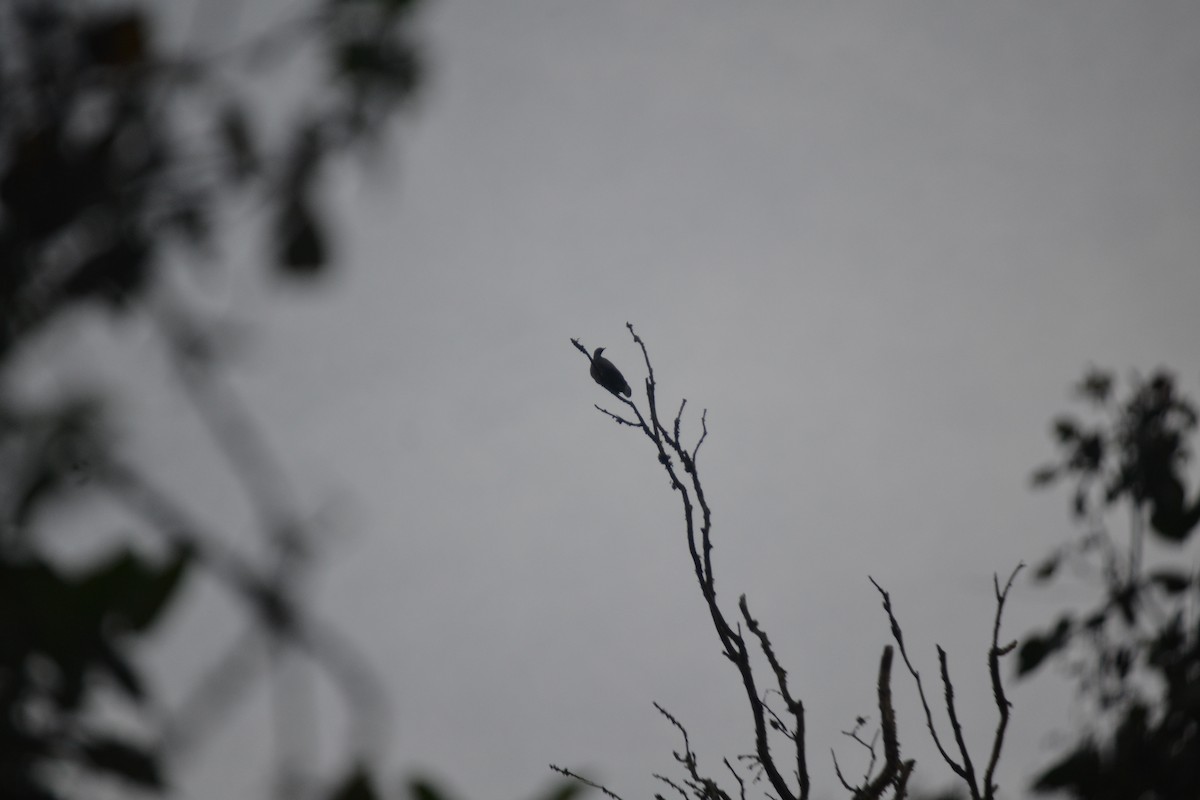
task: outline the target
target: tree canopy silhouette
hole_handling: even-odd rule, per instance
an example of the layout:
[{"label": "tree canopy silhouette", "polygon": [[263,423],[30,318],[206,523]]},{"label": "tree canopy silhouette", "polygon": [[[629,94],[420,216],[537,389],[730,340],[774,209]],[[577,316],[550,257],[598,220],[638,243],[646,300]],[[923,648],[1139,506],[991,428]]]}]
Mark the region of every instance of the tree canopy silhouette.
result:
[{"label": "tree canopy silhouette", "polygon": [[[418,88],[422,63],[412,31],[414,0],[323,0],[257,36],[213,52],[165,49],[149,6],[74,3],[63,0],[17,0],[0,7],[0,796],[14,800],[50,800],[93,793],[97,782],[158,794],[171,790],[173,771],[248,686],[247,655],[267,646],[275,659],[312,658],[339,684],[356,725],[345,779],[328,780],[309,775],[281,725],[278,791],[291,797],[297,788],[343,799],[374,797],[373,778],[353,765],[364,739],[378,734],[379,693],[371,673],[333,627],[304,608],[299,590],[316,530],[304,505],[281,490],[286,476],[220,369],[228,349],[220,322],[206,315],[177,280],[178,271],[198,262],[219,263],[234,201],[253,201],[269,213],[254,216],[271,248],[270,270],[284,279],[307,280],[327,269],[332,260],[329,227],[319,203],[329,166],[373,146]],[[136,319],[155,328],[184,388],[258,516],[262,558],[232,544],[158,481],[153,469],[129,459],[112,431],[119,413],[99,386],[78,386],[38,397],[22,391],[30,354],[45,337],[82,317],[94,323],[97,312],[118,324]],[[165,708],[140,664],[139,649],[165,621],[183,586],[201,575],[215,580],[243,605],[247,628],[178,708]],[[63,562],[46,545],[52,511],[72,502],[120,511],[135,531],[156,535],[156,545],[131,533],[90,562]],[[301,101],[279,111],[279,134],[268,135],[253,87],[298,56],[324,65]]]}]

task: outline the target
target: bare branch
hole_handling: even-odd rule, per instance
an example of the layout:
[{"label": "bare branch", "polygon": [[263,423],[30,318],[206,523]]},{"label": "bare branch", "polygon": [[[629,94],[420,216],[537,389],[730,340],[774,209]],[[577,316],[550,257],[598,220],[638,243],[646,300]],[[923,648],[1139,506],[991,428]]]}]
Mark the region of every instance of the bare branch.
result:
[{"label": "bare branch", "polygon": [[944,701],[949,719],[959,752],[962,758],[963,770],[965,774],[964,779],[967,783],[972,798],[979,798],[978,786],[974,769],[965,740],[962,728],[958,718],[954,698],[954,688],[949,674],[947,656],[945,650],[939,645],[935,645],[939,661],[940,674],[944,689]]},{"label": "bare branch", "polygon": [[994,698],[999,714],[999,720],[993,740],[992,750],[984,776],[984,800],[993,800],[997,787],[993,782],[995,770],[998,764],[1009,719],[1011,705],[1006,696],[1001,678],[999,663],[1001,657],[1012,651],[1014,643],[1001,647],[998,641],[1003,610],[1010,590],[1017,575],[1025,566],[1022,561],[1014,568],[1002,590],[999,585],[998,576],[993,575],[994,589],[997,606],[993,624],[992,641],[988,656],[988,662]]},{"label": "bare branch", "polygon": [[657,773],[655,773],[651,776],[669,786],[681,795],[685,800],[689,800],[687,791],[682,787],[667,777]]},{"label": "bare branch", "polygon": [[726,766],[737,782],[739,786],[739,794],[740,800],[746,800],[746,789],[745,782],[735,768],[726,757],[723,761]]},{"label": "bare branch", "polygon": [[909,672],[916,684],[929,731],[934,742],[943,759],[957,775],[965,781],[966,777],[966,772],[949,754],[943,746],[933,721],[931,712],[919,673],[912,664],[906,650],[901,629],[893,611],[889,593],[884,590],[874,579],[868,578],[881,595],[884,609],[889,619],[891,627],[891,632]]},{"label": "bare branch", "polygon": [[605,786],[592,781],[568,769],[553,764],[549,764],[549,768],[554,771],[566,777],[598,790],[613,800],[624,800],[620,797]]},{"label": "bare branch", "polygon": [[894,709],[892,703],[890,680],[893,652],[891,646],[886,646],[881,657],[877,687],[879,708],[881,717],[881,730],[884,742],[885,763],[879,775],[856,794],[855,800],[878,800],[888,788],[894,784],[897,777],[904,768],[900,761],[899,744]]},{"label": "bare branch", "polygon": [[802,702],[791,695],[787,683],[787,674],[775,654],[769,639],[756,620],[751,616],[745,593],[739,598],[739,607],[749,630],[759,639],[760,646],[776,678],[779,692],[789,712],[795,720],[795,727],[791,736],[795,743],[796,771],[801,798],[807,796],[809,788],[809,778],[806,761],[805,740],[805,710]]},{"label": "bare branch", "polygon": [[642,423],[631,421],[611,412],[597,404],[593,405],[597,410],[613,419],[618,423],[632,427],[638,428],[642,427]]},{"label": "bare branch", "polygon": [[693,462],[697,459],[700,446],[702,445],[708,434],[706,422],[707,409],[704,409],[702,413],[701,424],[702,422],[702,433],[696,445],[693,449],[691,456]]},{"label": "bare branch", "polygon": [[673,444],[677,450],[682,437],[680,432],[682,416],[687,402],[687,398],[683,398],[682,400],[674,421],[674,431]]},{"label": "bare branch", "polygon": [[[701,775],[698,766],[698,759],[695,752],[691,750],[689,737],[685,728],[677,719],[658,703],[654,703],[655,708],[675,726],[680,732],[684,741],[684,750],[682,754],[676,751],[674,755],[677,761],[682,764],[691,780],[686,782],[697,796],[703,800],[731,800],[728,795],[717,783],[714,779]],[[676,786],[664,777],[655,775],[672,786]]]},{"label": "bare branch", "polygon": [[852,786],[848,783],[840,769],[835,750],[831,747],[831,754],[835,770],[835,773],[841,783],[846,790],[853,793],[859,792],[859,787]]},{"label": "bare branch", "polygon": [[[707,435],[706,412],[702,416],[702,435],[690,454],[681,443],[682,416],[687,403],[682,401],[671,430],[664,427],[657,409],[657,383],[646,345],[630,323],[626,325],[635,343],[641,349],[646,369],[645,385],[647,401],[645,415],[632,400],[622,400],[636,417],[638,424],[600,408],[620,424],[639,428],[654,443],[659,462],[667,472],[673,489],[679,493],[685,525],[688,548],[697,580],[725,655],[738,668],[754,722],[757,764],[782,800],[807,800],[809,790],[807,770],[804,765],[804,734],[802,706],[784,690],[783,695],[797,721],[796,730],[789,734],[796,742],[799,786],[798,794],[792,791],[770,752],[766,703],[759,694],[751,663],[749,650],[740,632],[731,625],[718,603],[711,557],[712,514],[695,463],[696,454]],[[719,791],[714,787],[708,787],[699,776],[693,776],[698,792]],[[577,339],[572,343],[587,356],[587,351]]]},{"label": "bare branch", "polygon": [[984,773],[982,792],[977,781],[977,775],[966,743],[963,729],[957,713],[954,688],[949,672],[947,653],[940,645],[936,646],[947,714],[962,762],[958,763],[947,753],[938,736],[919,674],[912,665],[905,648],[901,630],[892,608],[889,594],[875,581],[870,579],[882,596],[884,609],[890,621],[892,633],[911,675],[916,683],[929,730],[942,758],[965,783],[972,800],[994,800],[997,787],[993,781],[1008,724],[1010,704],[1005,694],[999,668],[999,659],[1015,648],[1015,642],[1001,647],[999,640],[999,632],[1004,606],[1016,576],[1025,565],[1021,563],[1013,570],[1002,590],[997,575],[992,576],[997,606],[993,624],[991,645],[988,654],[988,663],[994,699],[999,713],[999,719],[993,739],[990,756]]},{"label": "bare branch", "polygon": [[570,340],[575,347],[582,352],[591,362],[592,356],[585,346],[583,346],[579,339],[572,337]]}]

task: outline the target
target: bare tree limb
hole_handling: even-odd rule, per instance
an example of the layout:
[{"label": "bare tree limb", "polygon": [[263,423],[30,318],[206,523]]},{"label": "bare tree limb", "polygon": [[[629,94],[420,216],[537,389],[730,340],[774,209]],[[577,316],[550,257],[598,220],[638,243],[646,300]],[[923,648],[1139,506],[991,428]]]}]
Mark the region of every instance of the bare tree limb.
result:
[{"label": "bare tree limb", "polygon": [[899,648],[906,665],[916,684],[931,735],[943,759],[964,782],[972,800],[994,800],[998,788],[994,783],[994,776],[999,760],[1009,720],[1010,704],[1005,693],[1000,673],[999,659],[1015,648],[1015,642],[1003,646],[999,645],[999,633],[1004,607],[1016,576],[1025,565],[1021,563],[1013,570],[1002,590],[997,575],[992,576],[997,609],[993,620],[991,644],[988,653],[988,665],[994,699],[1000,715],[983,778],[982,792],[965,739],[964,731],[958,716],[946,652],[940,645],[936,646],[947,714],[962,762],[958,763],[949,755],[939,739],[919,674],[910,661],[904,645],[901,629],[893,610],[889,594],[872,578],[872,583],[881,594],[885,611],[889,619],[892,634]]},{"label": "bare tree limb", "polygon": [[944,701],[954,737],[960,754],[962,758],[964,777],[972,798],[979,798],[979,793],[975,770],[967,748],[961,724],[958,718],[954,697],[954,689],[949,673],[947,656],[945,650],[939,645],[935,645],[939,661],[940,674],[944,689]]},{"label": "bare tree limb", "polygon": [[760,645],[776,678],[779,692],[789,712],[795,720],[795,726],[790,735],[795,743],[796,773],[801,797],[807,796],[809,788],[809,776],[806,762],[805,739],[805,710],[802,702],[791,695],[787,681],[787,674],[775,654],[767,634],[762,629],[756,620],[751,616],[745,593],[739,598],[739,607],[749,630],[759,639]]},{"label": "bare tree limb", "polygon": [[1017,575],[1025,566],[1023,562],[1017,565],[1010,575],[1003,589],[1000,588],[997,575],[993,575],[994,591],[997,604],[992,633],[992,641],[988,656],[989,673],[991,679],[994,699],[999,713],[999,719],[993,742],[991,754],[984,776],[984,784],[985,800],[993,800],[997,787],[993,781],[995,770],[999,761],[1009,719],[1011,704],[1006,697],[1000,673],[999,661],[1002,656],[1012,651],[1016,641],[1002,647],[998,643],[1002,615],[1008,594]]},{"label": "bare tree limb", "polygon": [[[781,800],[807,800],[809,791],[807,771],[804,765],[804,734],[802,722],[792,736],[796,740],[798,789],[792,790],[771,753],[767,715],[756,684],[749,650],[740,632],[733,627],[718,604],[712,560],[712,515],[695,462],[700,447],[707,435],[706,412],[702,413],[702,434],[690,453],[681,440],[681,418],[687,402],[683,401],[669,431],[660,420],[657,404],[657,383],[646,345],[631,324],[626,324],[630,334],[642,353],[646,371],[645,387],[647,404],[645,415],[633,399],[620,398],[637,420],[636,424],[625,418],[618,419],[619,423],[640,429],[654,445],[660,463],[668,474],[673,489],[679,493],[685,525],[688,548],[694,571],[724,654],[738,669],[754,723],[756,760]],[[591,361],[591,356],[579,339],[571,339],[573,345]],[[608,416],[616,418],[611,412],[604,411]],[[683,478],[677,465],[682,465]]]},{"label": "bare tree limb", "polygon": [[[911,771],[914,764],[912,760],[901,763],[896,720],[892,700],[890,681],[893,652],[891,646],[885,646],[881,659],[877,686],[878,702],[881,718],[880,724],[884,745],[885,762],[879,775],[856,793],[855,800],[878,800],[889,787],[895,788],[900,777],[907,781],[907,773]],[[903,795],[897,794],[895,800],[899,800]]]},{"label": "bare tree limb", "polygon": [[746,800],[746,786],[744,780],[727,758],[722,760],[739,785],[739,796],[740,800]]},{"label": "bare tree limb", "polygon": [[868,578],[881,595],[884,609],[889,619],[891,627],[891,632],[907,668],[917,686],[920,699],[929,731],[938,750],[943,759],[957,775],[965,781],[966,775],[964,768],[951,757],[942,744],[933,721],[931,712],[919,673],[912,664],[906,650],[901,629],[893,610],[889,593],[884,590],[873,578]]}]

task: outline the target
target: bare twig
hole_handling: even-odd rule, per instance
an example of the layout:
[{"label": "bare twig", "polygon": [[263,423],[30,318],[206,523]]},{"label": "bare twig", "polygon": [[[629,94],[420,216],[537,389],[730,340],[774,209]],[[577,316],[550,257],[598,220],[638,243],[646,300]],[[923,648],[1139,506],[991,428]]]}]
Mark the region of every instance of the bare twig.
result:
[{"label": "bare twig", "polygon": [[553,771],[590,787],[598,790],[613,800],[624,800],[621,797],[603,785],[592,781],[573,771],[550,763],[549,768]]},{"label": "bare twig", "polygon": [[739,794],[740,800],[746,800],[746,783],[727,758],[722,760],[739,785]]},{"label": "bare twig", "polygon": [[681,786],[669,778],[658,773],[653,773],[652,777],[670,787],[684,798],[684,800],[690,800],[687,791]]},{"label": "bare twig", "polygon": [[954,697],[954,689],[949,673],[947,656],[945,650],[939,645],[935,645],[939,661],[940,674],[944,689],[944,701],[954,737],[962,760],[963,770],[965,774],[964,779],[967,783],[972,798],[979,798],[979,793],[975,770],[966,745],[962,727],[958,717]]},{"label": "bare twig", "polygon": [[889,619],[892,634],[907,668],[917,686],[920,700],[931,736],[942,758],[959,777],[966,781],[966,773],[963,767],[953,760],[942,744],[933,721],[931,712],[919,673],[912,664],[906,650],[901,629],[893,611],[889,593],[884,590],[873,578],[868,578],[881,595],[884,609]]},{"label": "bare twig", "polygon": [[[686,729],[677,719],[658,703],[654,703],[655,708],[678,729],[683,739],[684,745],[682,754],[676,750],[673,754],[675,758],[684,768],[690,780],[684,782],[693,790],[697,797],[703,800],[732,800],[729,796],[718,784],[715,780],[700,773],[697,754],[690,748],[690,740]],[[664,777],[656,775],[656,777],[670,785],[676,786]]]},{"label": "bare twig", "polygon": [[831,747],[831,753],[836,775],[844,788],[851,793],[858,791],[858,787],[853,786],[848,783],[840,769],[835,750]]},{"label": "bare twig", "polygon": [[805,710],[802,702],[791,695],[787,681],[787,674],[777,658],[767,635],[750,613],[746,597],[743,593],[739,600],[739,607],[749,630],[759,639],[760,646],[776,678],[779,692],[789,712],[796,721],[791,736],[795,743],[796,773],[801,797],[807,796],[809,788],[809,778],[806,761],[805,740]]},{"label": "bare twig", "polygon": [[[950,757],[939,739],[919,674],[910,661],[904,645],[902,633],[891,604],[890,595],[872,578],[872,583],[881,594],[885,611],[889,619],[892,634],[899,648],[906,665],[916,684],[931,735],[943,759],[964,782],[972,800],[994,800],[998,788],[994,783],[994,776],[999,760],[1008,724],[1011,705],[1006,696],[1000,674],[999,659],[1015,649],[1015,641],[1003,646],[999,645],[999,631],[1005,603],[1016,576],[1025,565],[1021,563],[1013,570],[1002,590],[997,575],[993,576],[994,591],[997,605],[993,623],[991,645],[988,652],[988,664],[994,698],[999,714],[999,720],[993,739],[990,756],[983,777],[982,792],[977,780],[976,772],[967,747],[962,726],[957,714],[952,681],[949,672],[947,654],[941,646],[936,646],[946,709],[957,747],[962,759],[961,765]],[[906,783],[909,776],[905,773],[901,776]]]},{"label": "bare twig", "polygon": [[1024,563],[1018,563],[1010,575],[1003,589],[999,585],[998,576],[993,576],[995,597],[997,606],[993,624],[992,641],[988,656],[989,672],[992,684],[994,698],[999,714],[999,720],[993,740],[992,750],[984,777],[985,800],[992,800],[998,787],[992,782],[1000,756],[1009,719],[1011,705],[1006,696],[1001,678],[999,664],[1000,658],[1013,650],[1015,641],[1001,647],[998,642],[1002,615],[1008,594],[1018,573],[1025,567]]}]

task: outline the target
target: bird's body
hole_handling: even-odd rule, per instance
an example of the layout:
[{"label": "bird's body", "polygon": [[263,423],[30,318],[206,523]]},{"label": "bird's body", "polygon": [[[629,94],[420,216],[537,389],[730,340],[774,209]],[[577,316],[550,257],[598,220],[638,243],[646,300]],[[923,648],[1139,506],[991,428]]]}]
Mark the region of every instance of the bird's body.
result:
[{"label": "bird's body", "polygon": [[605,348],[601,347],[596,349],[592,357],[590,373],[595,381],[614,395],[620,395],[631,396],[631,388],[624,377],[614,364],[601,355]]}]

